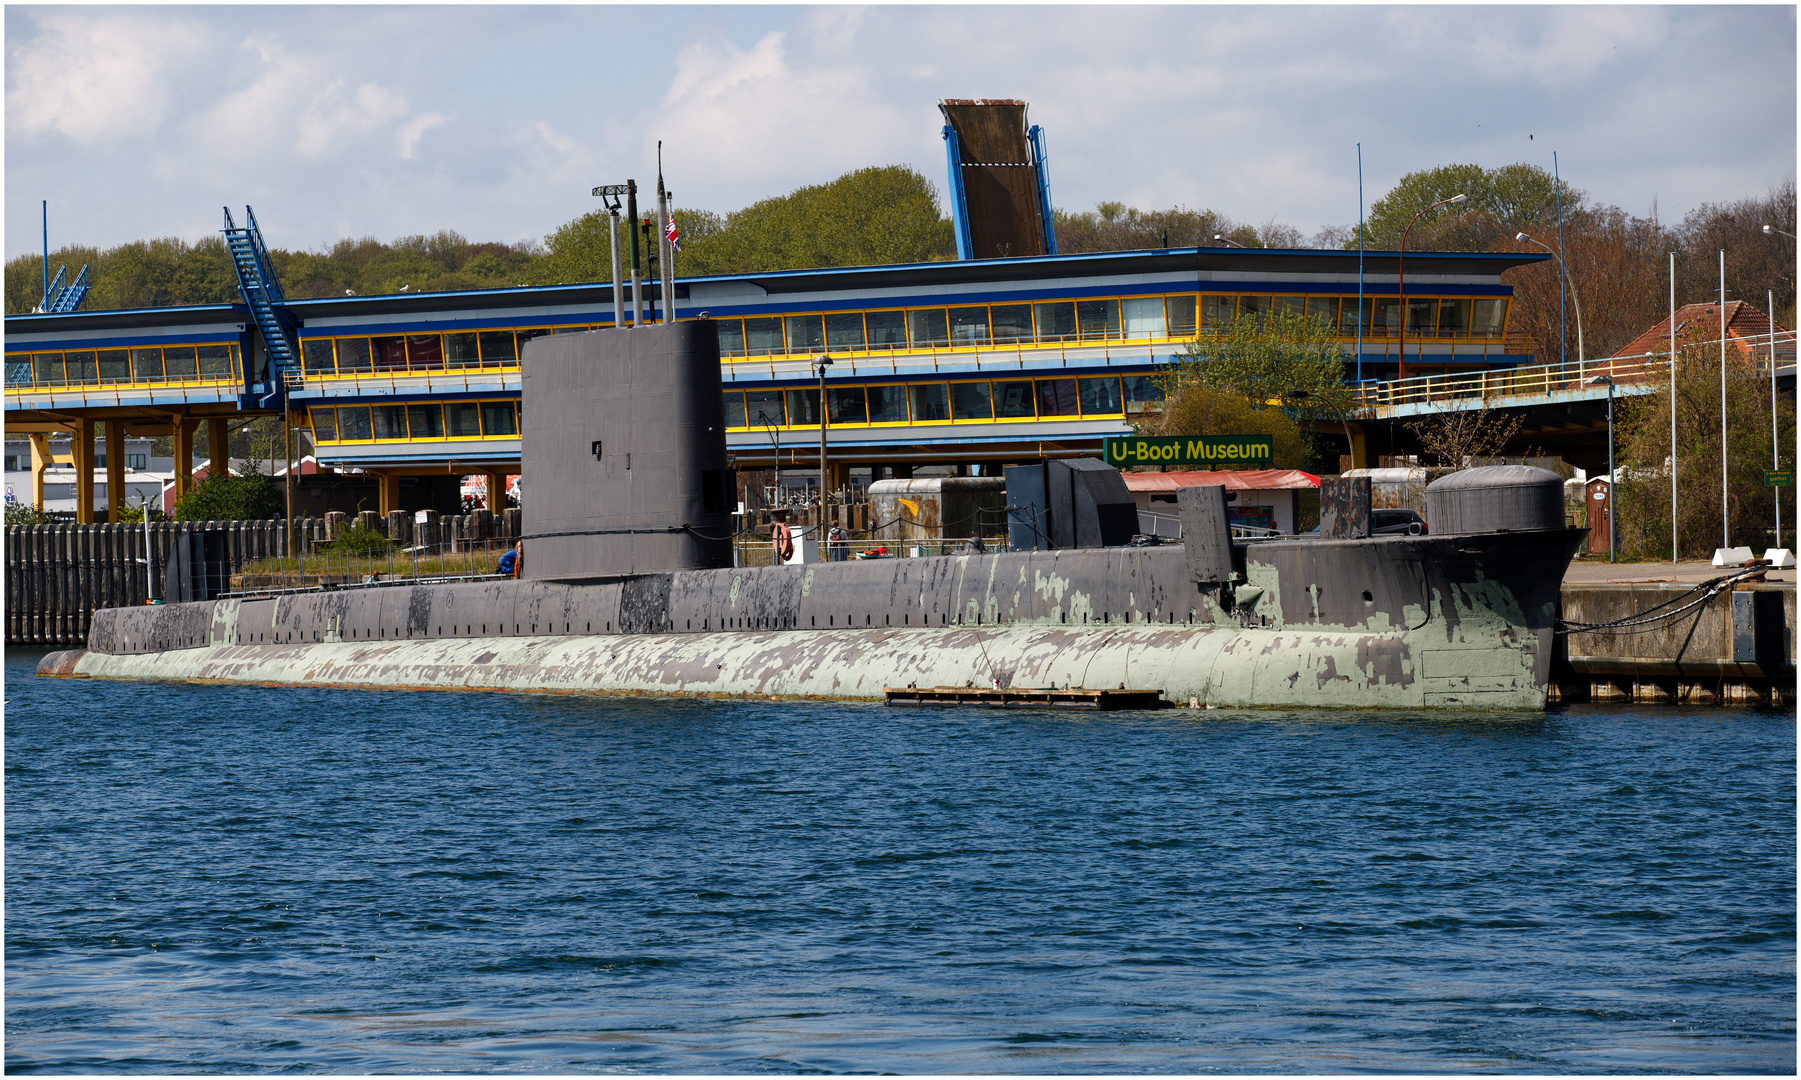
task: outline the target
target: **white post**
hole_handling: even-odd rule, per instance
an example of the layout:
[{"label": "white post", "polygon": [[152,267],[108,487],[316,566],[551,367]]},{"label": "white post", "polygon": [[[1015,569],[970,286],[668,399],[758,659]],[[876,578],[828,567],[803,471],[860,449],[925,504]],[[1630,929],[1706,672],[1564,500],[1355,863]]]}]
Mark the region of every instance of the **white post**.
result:
[{"label": "white post", "polygon": [[1729,548],[1727,416],[1726,399],[1726,317],[1724,278],[1724,249],[1719,254],[1720,365],[1722,449],[1721,453],[1722,475],[1722,510],[1723,548]]},{"label": "white post", "polygon": [[1670,459],[1670,474],[1672,509],[1672,563],[1679,562],[1678,506],[1677,485],[1676,369],[1677,357],[1676,347],[1675,296],[1675,257],[1673,251],[1670,255],[1669,331],[1670,335],[1669,366],[1671,454]]},{"label": "white post", "polygon": [[[1778,432],[1776,373],[1776,334],[1773,316],[1773,289],[1767,292],[1766,312],[1769,334],[1768,356],[1771,394],[1773,469],[1780,470],[1780,446]],[[1775,509],[1775,547],[1781,548],[1780,487],[1772,487]]]},{"label": "white post", "polygon": [[611,255],[613,302],[615,319],[614,326],[618,328],[625,326],[624,291],[622,259],[619,247],[619,221],[617,211],[609,211],[608,218]]}]

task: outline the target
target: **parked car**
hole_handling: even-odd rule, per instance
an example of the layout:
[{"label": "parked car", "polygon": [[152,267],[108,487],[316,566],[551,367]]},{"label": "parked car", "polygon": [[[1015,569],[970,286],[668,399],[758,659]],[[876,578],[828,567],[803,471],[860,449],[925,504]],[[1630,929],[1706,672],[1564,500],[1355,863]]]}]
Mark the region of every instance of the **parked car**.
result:
[{"label": "parked car", "polygon": [[1424,535],[1427,531],[1426,523],[1420,514],[1410,509],[1371,509],[1371,535]]},{"label": "parked car", "polygon": [[[1371,510],[1371,536],[1405,535],[1423,535],[1427,533],[1427,526],[1421,515],[1410,509],[1397,509],[1384,508]],[[1318,537],[1321,531],[1316,526],[1304,536]]]}]

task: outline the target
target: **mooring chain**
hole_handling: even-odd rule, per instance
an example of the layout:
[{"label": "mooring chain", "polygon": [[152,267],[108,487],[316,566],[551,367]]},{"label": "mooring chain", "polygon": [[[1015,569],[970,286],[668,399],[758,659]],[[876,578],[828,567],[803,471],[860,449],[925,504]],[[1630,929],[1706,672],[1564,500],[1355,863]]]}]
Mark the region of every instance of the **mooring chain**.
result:
[{"label": "mooring chain", "polygon": [[[1645,610],[1620,619],[1602,623],[1582,623],[1559,619],[1556,632],[1563,635],[1609,631],[1624,633],[1648,632],[1660,628],[1695,608],[1704,605],[1739,579],[1768,570],[1767,566],[1750,567],[1700,583],[1684,593]],[[1667,611],[1662,610],[1693,596],[1697,593],[1703,594],[1678,608]]]}]

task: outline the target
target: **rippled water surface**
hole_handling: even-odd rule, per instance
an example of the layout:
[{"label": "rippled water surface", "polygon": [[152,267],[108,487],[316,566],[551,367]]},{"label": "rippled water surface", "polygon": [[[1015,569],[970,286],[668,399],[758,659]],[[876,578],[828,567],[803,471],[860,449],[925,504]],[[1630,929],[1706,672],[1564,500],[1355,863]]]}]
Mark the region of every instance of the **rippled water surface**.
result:
[{"label": "rippled water surface", "polygon": [[1570,708],[1545,717],[1186,712],[1109,715],[901,711],[863,705],[152,685],[33,679],[34,654],[7,657],[5,1060],[9,1071],[982,1071],[1795,1071],[1795,729],[1792,711]]}]

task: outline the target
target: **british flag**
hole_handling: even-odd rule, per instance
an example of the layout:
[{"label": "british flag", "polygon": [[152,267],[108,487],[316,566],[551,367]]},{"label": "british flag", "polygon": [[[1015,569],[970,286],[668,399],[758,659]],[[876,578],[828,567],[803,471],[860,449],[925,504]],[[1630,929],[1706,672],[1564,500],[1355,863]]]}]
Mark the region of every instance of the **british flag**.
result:
[{"label": "british flag", "polygon": [[679,240],[679,234],[676,222],[672,213],[666,223],[665,231],[666,237],[673,251],[678,252],[682,251]]}]

